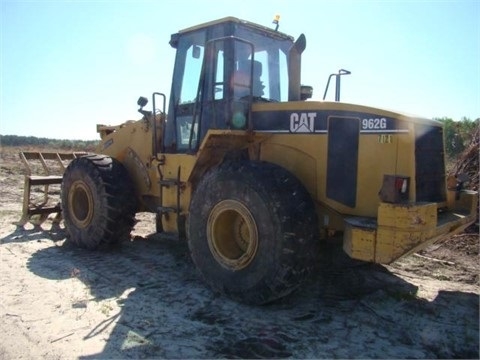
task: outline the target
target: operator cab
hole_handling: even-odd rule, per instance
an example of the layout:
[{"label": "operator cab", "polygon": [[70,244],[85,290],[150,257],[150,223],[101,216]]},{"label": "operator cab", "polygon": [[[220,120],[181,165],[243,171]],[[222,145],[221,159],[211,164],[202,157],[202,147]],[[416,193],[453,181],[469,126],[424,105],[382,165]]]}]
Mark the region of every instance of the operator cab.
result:
[{"label": "operator cab", "polygon": [[195,153],[209,129],[221,129],[244,130],[249,128],[250,111],[252,102],[277,102],[293,100],[300,100],[300,55],[305,47],[305,38],[302,34],[295,44],[292,37],[269,28],[230,17],[183,30],[171,36],[170,45],[177,50],[169,106],[162,147],[162,152],[173,153]]}]

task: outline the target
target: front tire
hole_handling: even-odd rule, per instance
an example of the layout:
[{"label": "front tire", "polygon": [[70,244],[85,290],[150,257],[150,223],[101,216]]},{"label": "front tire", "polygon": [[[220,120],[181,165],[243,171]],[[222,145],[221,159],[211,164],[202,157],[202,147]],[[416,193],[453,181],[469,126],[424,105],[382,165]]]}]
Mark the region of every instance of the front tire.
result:
[{"label": "front tire", "polygon": [[301,285],[315,266],[318,244],[317,234],[318,230],[314,203],[303,185],[292,175],[284,169],[276,165],[263,162],[237,161],[224,164],[207,174],[195,190],[189,211],[188,240],[192,259],[209,285],[214,289],[234,299],[251,304],[264,304],[289,294]]},{"label": "front tire", "polygon": [[80,247],[91,249],[104,248],[128,239],[133,228],[136,206],[132,183],[127,171],[121,163],[115,159],[101,155],[88,155],[73,160],[69,165],[64,174],[62,184],[61,196],[63,216],[67,230],[71,240]]}]

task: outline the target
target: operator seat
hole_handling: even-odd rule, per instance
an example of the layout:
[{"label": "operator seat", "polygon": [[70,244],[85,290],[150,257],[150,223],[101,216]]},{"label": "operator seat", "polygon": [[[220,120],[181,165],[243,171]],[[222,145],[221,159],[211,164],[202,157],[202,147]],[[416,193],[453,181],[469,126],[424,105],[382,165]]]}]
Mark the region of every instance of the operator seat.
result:
[{"label": "operator seat", "polygon": [[[265,87],[261,79],[262,71],[262,63],[259,61],[253,61],[253,68],[252,89],[252,93],[253,97],[262,97],[264,94],[264,89]],[[251,70],[251,60],[246,60],[238,63],[238,68],[237,72],[248,78]],[[244,94],[247,95],[249,94]]]}]

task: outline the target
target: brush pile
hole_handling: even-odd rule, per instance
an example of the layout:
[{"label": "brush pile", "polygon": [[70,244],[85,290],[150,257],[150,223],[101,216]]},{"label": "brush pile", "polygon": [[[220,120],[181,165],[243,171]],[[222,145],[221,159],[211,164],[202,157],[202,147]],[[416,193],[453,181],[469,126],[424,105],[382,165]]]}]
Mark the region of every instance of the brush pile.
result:
[{"label": "brush pile", "polygon": [[480,133],[480,128],[477,128],[474,134],[473,134],[471,142],[464,151],[459,157],[451,171],[449,175],[453,175],[457,176],[461,174],[467,175],[469,179],[465,184],[465,188],[470,190],[479,191],[479,155]]}]

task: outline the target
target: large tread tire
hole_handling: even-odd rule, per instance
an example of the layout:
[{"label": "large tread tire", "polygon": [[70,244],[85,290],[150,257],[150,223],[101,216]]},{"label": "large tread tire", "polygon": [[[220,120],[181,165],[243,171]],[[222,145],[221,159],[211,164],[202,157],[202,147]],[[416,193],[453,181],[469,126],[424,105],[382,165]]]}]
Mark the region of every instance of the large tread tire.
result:
[{"label": "large tread tire", "polygon": [[62,211],[65,224],[70,240],[81,247],[93,250],[106,248],[129,239],[135,222],[136,204],[132,181],[126,169],[118,160],[102,155],[91,154],[73,160],[66,169],[63,177],[61,193]]},{"label": "large tread tire", "polygon": [[188,228],[188,242],[192,259],[208,284],[215,290],[241,302],[258,305],[271,302],[290,293],[299,287],[315,267],[319,248],[317,219],[314,202],[304,187],[291,173],[276,165],[264,162],[242,161],[225,163],[206,174],[195,190],[189,211]]}]

